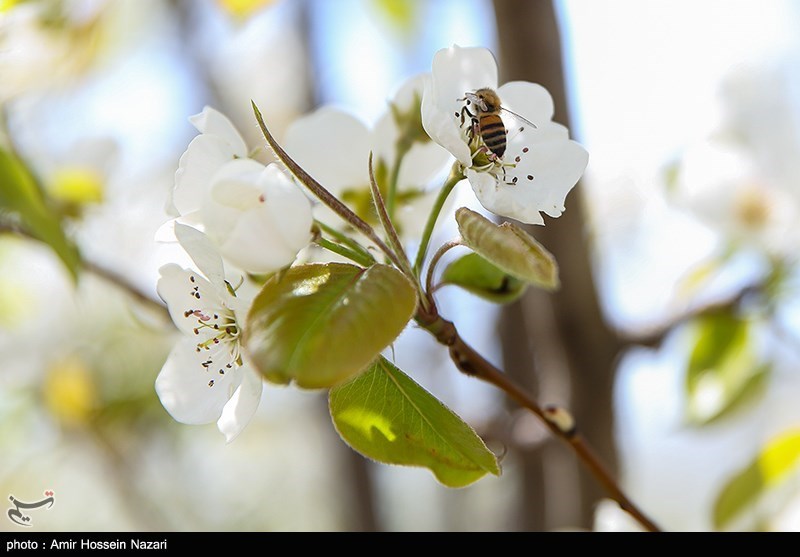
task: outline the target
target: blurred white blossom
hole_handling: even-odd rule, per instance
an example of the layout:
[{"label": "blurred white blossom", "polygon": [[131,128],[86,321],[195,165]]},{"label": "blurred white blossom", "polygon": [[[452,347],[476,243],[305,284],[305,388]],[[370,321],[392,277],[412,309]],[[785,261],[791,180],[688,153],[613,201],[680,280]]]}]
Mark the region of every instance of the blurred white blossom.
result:
[{"label": "blurred white blossom", "polygon": [[721,88],[723,110],[714,128],[688,147],[679,164],[675,192],[676,201],[734,245],[752,247],[774,256],[794,256],[800,241],[800,232],[795,224],[800,215],[800,161],[797,155],[800,145],[800,108],[797,104],[793,71],[782,64],[765,64],[760,67],[744,66],[728,75]]},{"label": "blurred white blossom", "polygon": [[64,1],[42,2],[12,2],[10,7],[0,6],[0,103],[25,93],[52,86],[84,71],[95,61],[100,50],[102,34],[102,19],[108,3],[104,0],[75,0],[68,2]]},{"label": "blurred white blossom", "polygon": [[[431,181],[442,173],[450,158],[449,154],[438,145],[428,140],[419,124],[418,112],[425,81],[430,78],[427,74],[407,80],[398,90],[391,102],[392,110],[385,111],[372,131],[356,117],[332,106],[325,106],[294,122],[287,131],[283,146],[296,162],[332,193],[349,205],[363,218],[375,223],[369,185],[368,153],[373,152],[373,162],[383,195],[387,198],[394,166],[399,164],[396,174],[394,211],[393,215],[395,224],[404,238],[411,240],[421,235],[426,217],[438,193],[429,189]],[[324,205],[315,207],[316,218],[331,226],[342,227],[342,221]],[[415,125],[415,116],[419,134],[413,138],[406,138],[402,160],[398,161],[400,136]],[[379,176],[378,165],[383,165],[384,176]]]}]

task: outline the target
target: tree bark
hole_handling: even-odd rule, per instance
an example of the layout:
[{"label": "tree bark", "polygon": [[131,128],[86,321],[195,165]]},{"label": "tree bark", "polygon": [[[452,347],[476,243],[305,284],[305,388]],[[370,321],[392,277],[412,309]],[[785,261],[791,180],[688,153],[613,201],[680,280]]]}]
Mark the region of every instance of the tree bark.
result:
[{"label": "tree bark", "polygon": [[[527,378],[530,386],[531,362],[536,362],[539,385],[554,382],[553,373],[563,365],[568,372],[569,400],[552,401],[568,404],[576,418],[578,426],[613,472],[617,467],[614,438],[612,389],[619,342],[614,332],[605,321],[600,308],[592,272],[590,248],[586,233],[582,192],[579,184],[568,196],[565,213],[556,220],[548,220],[545,227],[528,228],[555,256],[560,268],[561,289],[552,295],[532,288],[520,302],[521,306],[508,308],[501,317],[503,331],[520,330],[516,338],[504,337],[504,364],[509,374]],[[522,79],[542,84],[551,92],[555,105],[554,121],[570,126],[563,69],[560,33],[553,4],[543,0],[494,0],[498,29],[501,82]],[[570,526],[591,527],[594,505],[604,494],[589,475],[582,470],[579,474],[580,506],[573,512],[559,512],[560,519],[575,520],[572,524],[546,523],[547,528]],[[562,365],[554,365],[553,349],[562,354]],[[549,477],[544,477],[550,494],[563,491],[549,484]],[[531,465],[529,474],[541,474],[540,467]],[[554,395],[539,388],[540,396]],[[539,526],[538,522],[531,520],[529,526]],[[532,484],[541,483],[537,480],[526,480]],[[527,345],[519,336],[526,337]]]}]

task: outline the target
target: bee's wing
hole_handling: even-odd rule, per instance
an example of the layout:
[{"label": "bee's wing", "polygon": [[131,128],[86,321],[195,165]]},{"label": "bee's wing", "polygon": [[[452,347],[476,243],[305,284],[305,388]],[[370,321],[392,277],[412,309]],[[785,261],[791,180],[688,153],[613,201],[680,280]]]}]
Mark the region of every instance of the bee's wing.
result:
[{"label": "bee's wing", "polygon": [[525,118],[513,111],[504,107],[501,107],[500,110],[512,116],[516,119],[528,124],[534,128],[537,128],[536,124]]}]

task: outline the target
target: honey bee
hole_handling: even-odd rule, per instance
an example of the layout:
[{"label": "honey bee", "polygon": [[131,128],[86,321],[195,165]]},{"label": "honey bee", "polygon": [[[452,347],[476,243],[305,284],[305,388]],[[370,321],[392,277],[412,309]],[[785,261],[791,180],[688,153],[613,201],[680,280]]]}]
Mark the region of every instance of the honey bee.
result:
[{"label": "honey bee", "polygon": [[[507,147],[508,133],[500,113],[508,113],[518,120],[536,128],[535,124],[510,110],[501,106],[500,98],[492,88],[481,88],[471,92],[466,92],[465,97],[456,100],[465,101],[465,106],[455,115],[460,117],[462,127],[468,118],[471,125],[468,133],[470,141],[479,136],[490,155],[490,159],[495,160],[502,159]],[[474,105],[474,113],[469,109],[469,105]],[[523,131],[525,127],[520,127],[518,131]]]}]

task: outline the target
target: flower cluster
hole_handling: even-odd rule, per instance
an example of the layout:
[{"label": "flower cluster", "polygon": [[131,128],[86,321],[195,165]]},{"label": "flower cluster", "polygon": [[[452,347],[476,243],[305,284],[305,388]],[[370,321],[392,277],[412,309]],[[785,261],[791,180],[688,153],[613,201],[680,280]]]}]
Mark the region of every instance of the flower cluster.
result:
[{"label": "flower cluster", "polygon": [[[305,247],[315,245],[364,267],[375,263],[374,251],[382,250],[398,269],[383,272],[413,300],[426,298],[419,275],[433,228],[455,184],[467,178],[481,204],[491,212],[527,223],[543,224],[542,212],[556,218],[564,209],[565,197],[584,171],[588,158],[585,149],[570,139],[566,128],[552,121],[553,101],[545,89],[533,83],[513,82],[497,87],[497,64],[488,49],[453,47],[436,53],[431,73],[411,78],[398,91],[372,130],[347,112],[325,106],[290,126],[280,147],[301,173],[276,152],[294,175],[307,174],[311,178],[293,177],[276,163],[265,165],[255,159],[239,132],[223,114],[209,107],[190,119],[200,134],[192,140],[179,162],[172,199],[175,217],[169,224],[179,242],[193,260],[197,271],[171,264],[163,267],[157,290],[167,304],[174,323],[186,335],[173,349],[155,384],[166,409],[180,422],[195,424],[215,422],[229,441],[236,437],[255,412],[261,395],[261,377],[247,357],[247,319],[257,305],[271,328],[286,321],[281,304],[305,309],[317,307],[294,299],[313,295],[330,275],[288,271],[294,281],[308,275],[309,284],[286,292],[277,287],[254,302],[254,293],[271,274],[279,283],[284,269],[294,264]],[[539,253],[537,243],[521,239],[522,229],[502,229],[503,245],[523,245],[525,254]],[[421,241],[417,265],[412,269],[397,238]],[[348,211],[329,202],[313,206],[300,187],[338,199]],[[387,284],[373,284],[360,273],[353,272],[354,281],[367,281],[360,291],[377,296]],[[322,305],[343,304],[338,311],[352,302],[338,291]],[[368,230],[379,224],[385,229],[390,249]],[[281,334],[266,328],[260,338],[269,344]],[[506,261],[498,265],[513,274],[523,267]],[[430,187],[437,178],[446,178],[446,187]],[[273,300],[277,295],[290,296],[291,302]],[[292,355],[288,367],[296,365],[299,356]],[[337,267],[346,275],[354,267]],[[488,220],[480,227],[495,227]]]}]

